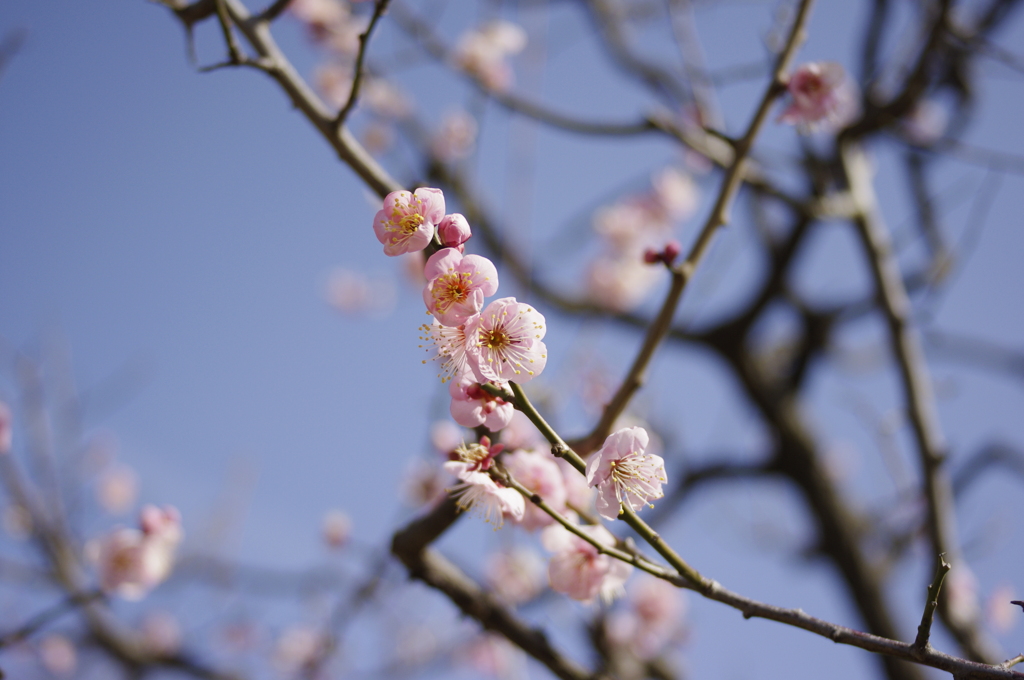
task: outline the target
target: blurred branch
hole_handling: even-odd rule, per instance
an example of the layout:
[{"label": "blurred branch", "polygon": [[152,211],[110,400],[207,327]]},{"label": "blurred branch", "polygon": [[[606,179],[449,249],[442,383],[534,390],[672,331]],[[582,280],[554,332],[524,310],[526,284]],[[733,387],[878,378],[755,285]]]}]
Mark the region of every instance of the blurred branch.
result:
[{"label": "blurred branch", "polygon": [[85,604],[104,598],[104,594],[98,590],[86,593],[71,595],[59,603],[39,613],[15,630],[0,636],[0,649],[25,640],[43,628],[64,615],[77,609]]},{"label": "blurred branch", "polygon": [[[911,307],[887,230],[878,211],[872,186],[871,167],[862,150],[850,143],[839,149],[847,181],[861,214],[856,218],[857,231],[872,269],[879,304],[889,326],[891,350],[899,367],[904,399],[916,442],[928,511],[930,537],[933,554],[946,554],[952,562],[960,561],[960,548],[955,521],[952,486],[946,468],[946,444],[939,424],[927,365],[911,320]],[[980,620],[960,620],[943,597],[939,610],[943,620],[969,656],[977,660],[993,661],[1000,656],[993,643],[981,631]]]},{"label": "blurred branch", "polygon": [[349,115],[356,105],[365,73],[364,64],[370,38],[375,27],[387,9],[390,0],[375,0],[374,10],[367,28],[359,37],[359,46],[354,67],[354,75],[348,100],[338,113],[334,121],[335,128],[339,130],[343,127]]}]

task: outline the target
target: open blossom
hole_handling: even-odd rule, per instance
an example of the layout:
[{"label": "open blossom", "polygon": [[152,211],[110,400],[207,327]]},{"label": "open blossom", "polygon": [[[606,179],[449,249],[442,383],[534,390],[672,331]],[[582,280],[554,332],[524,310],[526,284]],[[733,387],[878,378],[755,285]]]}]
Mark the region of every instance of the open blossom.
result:
[{"label": "open blossom", "polygon": [[476,78],[486,89],[503,90],[511,85],[513,78],[512,70],[508,62],[508,57],[521,52],[526,45],[527,37],[525,31],[520,27],[507,21],[495,21],[464,34],[460,39],[455,50],[455,58],[457,65]]},{"label": "open blossom", "polygon": [[433,237],[435,226],[443,219],[445,212],[445,202],[441,189],[429,188],[421,188],[413,192],[403,190],[390,193],[384,200],[383,208],[375,214],[373,226],[377,238],[384,246],[384,253],[390,257],[424,249]]},{"label": "open blossom", "polygon": [[100,541],[97,556],[101,588],[106,591],[114,593],[128,600],[138,600],[167,578],[173,566],[175,552],[182,537],[179,512],[173,507],[158,508],[150,505],[143,508],[140,514],[140,530],[121,527],[114,530]]},{"label": "open blossom", "polygon": [[[444,326],[435,320],[433,324],[419,327],[422,333],[419,337],[423,341],[430,344],[437,353],[433,358],[441,361],[441,372],[439,376],[443,383],[453,379],[457,381],[472,373],[470,356],[466,353],[468,346],[465,325],[455,326]],[[419,346],[430,352],[431,347]],[[428,360],[422,360],[425,365]]]},{"label": "open blossom", "polygon": [[620,505],[625,505],[635,511],[639,510],[652,499],[662,498],[663,494],[661,487],[666,480],[666,476],[663,459],[657,455],[644,453],[650,441],[647,432],[640,426],[622,429],[610,435],[600,450],[587,462],[587,479],[590,487],[597,487],[599,493],[596,506],[600,515],[609,519],[616,519],[620,511]]},{"label": "open blossom", "polygon": [[[574,599],[587,602],[600,595],[603,600],[609,601],[622,593],[624,584],[634,568],[630,565],[601,553],[591,544],[557,524],[545,529],[541,539],[545,547],[554,553],[549,563],[548,573],[549,583],[553,590],[563,593]],[[599,542],[610,547],[615,545],[615,537],[602,525],[579,526],[579,530]]]},{"label": "open blossom", "polygon": [[666,581],[646,575],[628,591],[629,607],[615,612],[608,619],[608,635],[615,642],[629,646],[639,659],[650,659],[661,653],[670,642],[677,641],[685,634],[683,621],[686,611],[685,592]]},{"label": "open blossom", "polygon": [[424,275],[428,281],[423,293],[423,298],[429,312],[444,326],[457,326],[463,324],[483,307],[484,298],[494,294],[498,287],[497,269],[489,259],[476,255],[464,255],[454,248],[444,248],[435,253],[428,259],[424,268]]},{"label": "open blossom", "polygon": [[525,383],[540,373],[546,364],[546,347],[542,341],[546,331],[544,317],[530,306],[517,302],[515,298],[509,297],[493,301],[478,315],[467,321],[465,325],[466,353],[470,367],[480,381],[501,381],[514,380],[519,383]]},{"label": "open blossom", "polygon": [[475,471],[470,463],[453,461],[445,464],[445,468],[454,473],[462,482],[451,489],[458,506],[463,511],[472,510],[482,515],[486,522],[495,524],[497,529],[503,525],[504,517],[507,515],[516,521],[522,520],[525,508],[525,500],[516,490],[500,486],[485,472]]},{"label": "open blossom", "polygon": [[467,374],[459,380],[449,382],[449,391],[452,399],[450,407],[450,412],[454,420],[463,427],[474,428],[482,425],[492,432],[496,432],[506,427],[512,419],[515,411],[513,405],[484,390],[471,374]]},{"label": "open blossom", "polygon": [[[518,450],[504,457],[503,463],[512,477],[531,492],[540,496],[551,508],[560,513],[565,514],[567,493],[562,473],[554,457],[547,453]],[[528,532],[551,524],[555,521],[551,516],[532,503],[526,506],[520,525]]]},{"label": "open blossom", "polygon": [[819,124],[827,124],[838,126],[846,123],[852,117],[856,105],[853,87],[841,65],[833,62],[813,62],[800,65],[791,76],[787,87],[791,100],[789,105],[779,117],[779,122],[802,125],[809,128]]}]

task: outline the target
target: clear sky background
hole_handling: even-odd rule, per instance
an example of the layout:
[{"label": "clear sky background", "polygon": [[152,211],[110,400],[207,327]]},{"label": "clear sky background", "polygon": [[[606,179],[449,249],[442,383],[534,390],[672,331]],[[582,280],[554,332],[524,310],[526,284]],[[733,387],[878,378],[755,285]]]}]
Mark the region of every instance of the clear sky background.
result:
[{"label": "clear sky background", "polygon": [[[447,414],[447,400],[432,367],[422,367],[416,327],[425,321],[419,290],[407,282],[400,264],[384,257],[370,227],[377,203],[267,78],[252,71],[226,70],[200,75],[188,61],[182,29],[165,9],[147,2],[85,3],[0,1],[0,31],[25,30],[25,43],[0,77],[0,398],[18,403],[13,365],[18,352],[41,358],[59,375],[63,359],[84,396],[85,432],[117,443],[117,457],[140,473],[142,500],[181,507],[190,550],[271,566],[296,567],[323,562],[319,521],[330,507],[348,511],[359,543],[383,545],[405,516],[396,491],[409,460],[429,455],[429,424]],[[478,182],[496,212],[528,237],[572,251],[592,212],[678,157],[661,143],[594,140],[545,131],[533,134],[495,109],[484,126]],[[761,482],[736,493],[702,493],[670,533],[694,566],[741,593],[849,624],[853,615],[827,571],[795,558],[807,528],[793,493]],[[1024,346],[1021,177],[951,160],[935,178],[948,237],[971,247],[951,292],[937,301],[930,324],[1019,348]],[[694,630],[685,658],[695,678],[818,677],[861,678],[874,667],[869,656],[778,625],[741,619],[735,611],[691,600]],[[714,450],[758,451],[754,414],[735,411],[734,390],[708,356],[672,348],[662,351],[640,402],[694,458]],[[524,58],[518,78],[555,105],[605,120],[635,116],[651,105],[638,90],[610,70],[570,8],[557,5],[546,23],[524,9],[519,19],[548,40],[549,63],[542,72]],[[935,374],[943,423],[957,456],[994,440],[1023,442],[1021,377],[966,372],[938,361]],[[1020,481],[1004,475],[976,486],[961,505],[961,526],[983,597],[1005,584],[1024,595]],[[881,470],[874,440],[848,404],[863,399],[883,414],[899,402],[895,386],[883,375],[823,371],[814,381],[818,435],[834,445],[854,489],[872,489]],[[706,321],[730,306],[759,265],[743,242],[752,234],[740,209],[684,303],[682,316]],[[697,15],[710,66],[723,67],[758,59],[775,4],[752,2],[703,5]],[[579,356],[593,352],[617,377],[637,344],[635,336],[548,314],[548,388],[577,379]],[[970,142],[1009,153],[1024,153],[1022,74],[984,61],[978,75],[979,112]],[[823,298],[869,289],[858,251],[846,226],[823,227],[797,286]],[[825,59],[851,63],[866,3],[822,2],[815,10],[802,60]],[[393,309],[385,315],[343,316],[326,303],[326,281],[339,265],[378,277],[399,291]],[[470,97],[468,88],[423,63],[402,71],[428,122]],[[893,153],[883,145],[874,150],[881,169],[878,192],[891,227],[905,235],[912,210],[898,175],[885,172]],[[463,521],[443,545],[464,558],[509,539]],[[745,124],[761,80],[724,89],[722,103],[731,132]],[[560,251],[535,246],[539,275],[578,288],[579,261],[560,264]],[[317,58],[287,17],[275,31],[302,74],[310,74]],[[926,575],[915,568],[900,580],[906,630],[918,618]],[[796,138],[791,128],[769,125],[760,149],[783,163]],[[842,337],[857,351],[877,348],[882,326],[867,322]],[[222,59],[211,25],[199,34],[200,63]],[[1024,44],[1024,20],[998,38],[1011,50]],[[379,54],[398,52],[401,40],[385,24]],[[1011,656],[1023,646],[1020,626],[1001,638]],[[973,202],[985,187],[995,189],[986,215]],[[467,22],[453,6],[446,20],[455,35]],[[567,435],[583,428],[582,416],[568,408]],[[399,155],[385,164],[402,180],[407,166]],[[115,521],[98,515],[86,529],[99,532]],[[714,176],[700,180],[705,197],[718,187]],[[517,294],[509,276],[500,294]],[[538,162],[524,173],[526,151]]]}]

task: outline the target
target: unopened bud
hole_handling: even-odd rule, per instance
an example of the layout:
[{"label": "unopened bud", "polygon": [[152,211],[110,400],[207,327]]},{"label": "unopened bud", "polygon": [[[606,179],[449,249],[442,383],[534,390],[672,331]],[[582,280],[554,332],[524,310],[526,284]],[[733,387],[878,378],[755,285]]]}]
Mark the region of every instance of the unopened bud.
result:
[{"label": "unopened bud", "polygon": [[438,226],[438,233],[442,244],[446,247],[457,248],[462,252],[464,243],[472,236],[471,229],[466,219],[462,214],[454,213],[445,216]]}]

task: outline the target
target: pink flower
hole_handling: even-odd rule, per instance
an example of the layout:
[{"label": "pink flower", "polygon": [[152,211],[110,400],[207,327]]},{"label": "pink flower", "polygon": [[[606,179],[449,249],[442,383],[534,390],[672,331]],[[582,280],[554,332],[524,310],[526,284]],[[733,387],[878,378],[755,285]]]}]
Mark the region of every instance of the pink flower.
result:
[{"label": "pink flower", "polygon": [[464,110],[459,110],[446,114],[442,120],[440,128],[431,141],[431,149],[435,157],[444,162],[453,162],[465,159],[469,155],[476,143],[478,129],[477,120]]},{"label": "pink flower", "polygon": [[663,494],[661,488],[666,479],[664,461],[660,456],[644,453],[649,441],[647,432],[638,426],[619,430],[608,437],[600,450],[592,456],[587,465],[587,479],[590,486],[598,488],[597,509],[600,515],[608,519],[616,519],[620,511],[620,505],[625,504],[637,512],[652,499],[662,498]]},{"label": "pink flower", "polygon": [[449,470],[456,475],[466,470],[473,471],[486,471],[490,469],[494,459],[506,446],[501,443],[492,445],[489,437],[483,435],[478,443],[462,443],[451,452],[450,456],[452,461],[466,464],[466,467],[457,466]]},{"label": "pink flower", "polygon": [[527,38],[525,31],[517,25],[504,21],[494,21],[475,30],[465,33],[460,39],[455,51],[455,60],[458,66],[477,79],[484,88],[495,90],[505,90],[512,84],[513,76],[511,68],[507,61],[508,57],[522,51],[526,44]]},{"label": "pink flower", "polygon": [[[432,345],[437,354],[432,358],[441,360],[441,372],[439,376],[443,383],[453,379],[457,381],[472,372],[470,358],[467,352],[467,338],[464,325],[456,326],[443,326],[435,320],[433,324],[420,326],[420,330],[423,334],[419,336],[421,340]],[[430,347],[418,345],[428,351]],[[425,365],[428,360],[422,360]]]},{"label": "pink flower", "polygon": [[818,124],[828,124],[832,126],[839,126],[847,123],[854,113],[856,105],[853,87],[840,64],[832,62],[815,62],[800,65],[790,78],[787,88],[792,101],[779,117],[778,122],[796,124],[811,128]]},{"label": "pink flower", "polygon": [[501,528],[506,514],[516,521],[521,521],[525,510],[525,500],[516,490],[498,485],[487,473],[475,471],[470,463],[452,461],[443,466],[455,475],[463,482],[449,490],[453,495],[460,509],[464,511],[472,510],[482,515],[487,523],[496,523],[496,528]]},{"label": "pink flower", "polygon": [[449,391],[452,398],[450,409],[453,419],[462,427],[474,428],[482,425],[492,432],[496,432],[506,427],[513,417],[514,409],[512,405],[482,389],[481,385],[471,375],[467,374],[457,381],[449,381]]},{"label": "pink flower", "polygon": [[464,216],[458,213],[454,213],[445,216],[438,226],[438,234],[443,245],[450,248],[455,248],[462,252],[464,248],[464,244],[472,235],[470,226]]},{"label": "pink flower", "polygon": [[99,542],[97,557],[101,588],[129,600],[139,600],[150,590],[168,577],[173,566],[175,552],[182,537],[179,514],[175,508],[168,506],[162,509],[150,505],[144,507],[140,514],[140,530],[120,527],[114,530]]},{"label": "pink flower", "polygon": [[660,653],[669,642],[679,639],[683,633],[682,620],[686,611],[686,602],[683,591],[664,580],[645,575],[629,590],[630,609],[617,611],[609,620],[609,636],[616,642],[628,645],[640,659],[650,659]]},{"label": "pink flower", "polygon": [[70,677],[74,675],[77,668],[78,659],[75,646],[66,636],[55,633],[46,636],[40,641],[38,651],[41,664],[50,674],[59,677]]},{"label": "pink flower", "polygon": [[524,384],[540,373],[546,364],[546,347],[542,341],[546,331],[544,317],[530,306],[517,302],[512,296],[493,301],[478,315],[467,321],[465,327],[466,346],[465,350],[470,367],[480,382],[513,380]]},{"label": "pink flower", "polygon": [[491,555],[486,564],[486,580],[489,587],[499,599],[510,604],[518,604],[529,601],[539,593],[544,585],[545,565],[541,556],[531,548],[515,547]]},{"label": "pink flower", "polygon": [[628,311],[638,306],[645,298],[654,284],[658,283],[661,273],[657,269],[647,266],[639,253],[634,257],[622,257],[621,252],[617,255],[602,255],[595,259],[587,269],[588,298],[615,311]]},{"label": "pink flower", "polygon": [[352,519],[345,513],[336,509],[332,509],[326,513],[322,521],[322,536],[325,543],[329,548],[335,549],[339,549],[347,543],[352,531]]},{"label": "pink flower", "polygon": [[[553,525],[544,530],[542,538],[545,548],[555,553],[550,560],[548,571],[549,583],[553,590],[563,593],[574,599],[589,602],[599,594],[604,601],[609,601],[623,592],[623,586],[633,569],[631,565],[598,552],[597,548],[570,532],[560,525]],[[615,537],[602,525],[579,526],[581,531],[602,544],[610,547],[615,545]]]},{"label": "pink flower", "polygon": [[419,251],[425,248],[433,237],[435,227],[445,215],[445,202],[441,189],[429,188],[420,188],[413,193],[403,190],[390,193],[384,200],[383,208],[375,214],[373,226],[377,238],[384,246],[385,255],[392,256]]},{"label": "pink flower", "polygon": [[[553,509],[562,514],[566,513],[566,489],[563,477],[555,458],[547,453],[518,450],[503,458],[503,463],[512,477],[530,491],[538,495]],[[554,523],[554,519],[531,502],[526,508],[520,524],[528,532]]]},{"label": "pink flower", "polygon": [[463,324],[483,307],[484,298],[494,294],[498,287],[498,278],[496,269],[489,259],[476,255],[464,255],[454,248],[443,248],[428,259],[424,268],[424,275],[428,281],[423,293],[423,298],[429,312],[444,326],[457,326]]}]

